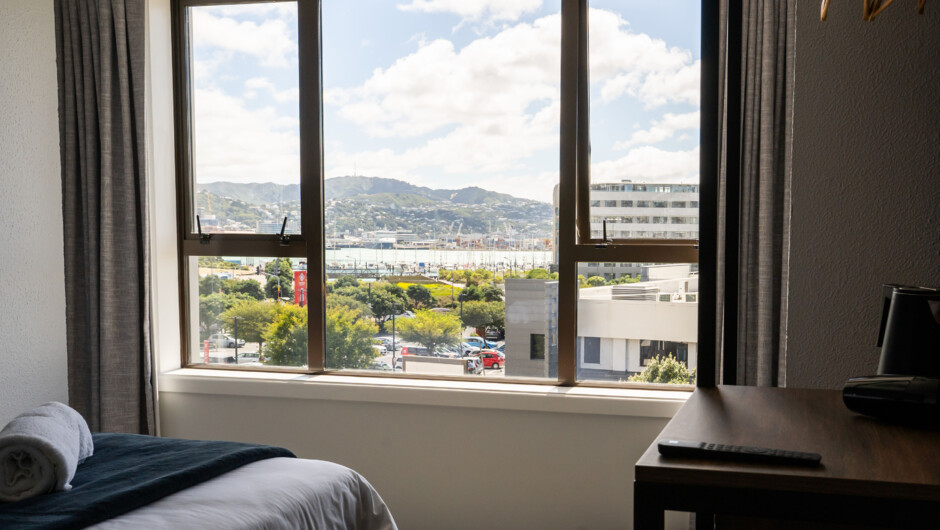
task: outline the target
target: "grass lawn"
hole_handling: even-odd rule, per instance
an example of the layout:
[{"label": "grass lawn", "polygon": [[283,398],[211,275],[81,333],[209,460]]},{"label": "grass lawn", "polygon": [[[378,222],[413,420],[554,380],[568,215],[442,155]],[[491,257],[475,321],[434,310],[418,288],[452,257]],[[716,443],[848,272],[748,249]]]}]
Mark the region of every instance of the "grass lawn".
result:
[{"label": "grass lawn", "polygon": [[[437,298],[448,297],[452,295],[456,297],[460,293],[462,289],[458,287],[453,287],[449,285],[440,283],[433,283],[431,284],[421,284],[425,287],[429,289],[433,297]],[[412,283],[401,282],[396,284],[403,289],[407,290],[407,289]]]}]

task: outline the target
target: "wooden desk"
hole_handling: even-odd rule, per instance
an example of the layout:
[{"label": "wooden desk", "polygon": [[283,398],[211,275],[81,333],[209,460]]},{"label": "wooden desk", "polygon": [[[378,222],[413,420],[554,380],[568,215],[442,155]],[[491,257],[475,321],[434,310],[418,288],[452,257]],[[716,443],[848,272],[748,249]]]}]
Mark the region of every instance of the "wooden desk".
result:
[{"label": "wooden desk", "polygon": [[[821,467],[801,467],[721,462],[661,457],[654,442],[635,465],[634,529],[662,529],[664,509],[698,513],[697,522],[712,519],[712,514],[730,514],[771,518],[909,528],[940,528],[940,430],[924,430],[889,424],[853,413],[842,404],[841,391],[723,386],[709,389],[697,389],[656,439],[671,438],[821,453]],[[699,529],[711,528],[699,522]]]}]

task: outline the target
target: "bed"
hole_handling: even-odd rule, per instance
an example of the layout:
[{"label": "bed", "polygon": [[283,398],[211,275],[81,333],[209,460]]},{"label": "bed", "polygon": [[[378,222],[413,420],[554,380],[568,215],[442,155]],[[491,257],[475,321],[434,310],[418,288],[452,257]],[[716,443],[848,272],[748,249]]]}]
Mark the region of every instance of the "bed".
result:
[{"label": "bed", "polygon": [[134,528],[161,529],[282,529],[286,528],[391,530],[396,528],[393,517],[381,497],[365,478],[349,468],[330,462],[294,458],[290,452],[280,448],[248,444],[167,439],[136,435],[94,434],[94,454],[77,468],[70,491],[56,492],[9,504],[0,504],[0,528],[92,528],[98,530]]}]

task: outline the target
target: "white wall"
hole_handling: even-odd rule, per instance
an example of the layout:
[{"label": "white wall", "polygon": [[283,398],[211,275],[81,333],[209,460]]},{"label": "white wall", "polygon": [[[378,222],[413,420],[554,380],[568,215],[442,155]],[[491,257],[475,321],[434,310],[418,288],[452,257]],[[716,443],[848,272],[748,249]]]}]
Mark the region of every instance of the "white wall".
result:
[{"label": "white wall", "polygon": [[55,38],[52,0],[4,0],[0,5],[0,159],[0,316],[0,427],[18,413],[51,400],[68,402],[67,379],[62,221]]},{"label": "white wall", "polygon": [[[550,405],[569,399],[557,396],[528,397],[533,400],[549,400],[544,410],[509,410],[496,406],[502,397],[464,390],[465,398],[456,398],[453,392],[436,405],[390,402],[314,399],[303,395],[304,382],[281,383],[276,394],[294,393],[297,398],[194,393],[169,380],[161,393],[161,420],[164,437],[215,438],[288,446],[300,457],[330,460],[352,467],[365,476],[384,498],[402,529],[518,529],[631,528],[633,466],[681,403],[670,405],[648,403],[646,410],[659,417],[645,417],[644,413],[625,415],[611,413],[620,407],[616,402],[595,407],[594,413],[564,411],[566,407]],[[668,529],[688,529],[688,516],[670,514]],[[207,390],[208,381],[185,384],[190,389]],[[348,393],[375,394],[375,388],[351,388]],[[454,405],[454,399],[465,399],[464,405]],[[425,391],[413,389],[415,397]]]},{"label": "white wall", "polygon": [[791,387],[839,388],[851,376],[875,373],[880,351],[875,347],[881,312],[881,283],[897,283],[940,286],[940,57],[940,7],[928,2],[925,15],[916,15],[913,2],[894,3],[873,22],[861,21],[860,2],[832,2],[826,23],[818,21],[819,0],[799,1],[794,128],[790,307],[788,336],[787,385]]}]

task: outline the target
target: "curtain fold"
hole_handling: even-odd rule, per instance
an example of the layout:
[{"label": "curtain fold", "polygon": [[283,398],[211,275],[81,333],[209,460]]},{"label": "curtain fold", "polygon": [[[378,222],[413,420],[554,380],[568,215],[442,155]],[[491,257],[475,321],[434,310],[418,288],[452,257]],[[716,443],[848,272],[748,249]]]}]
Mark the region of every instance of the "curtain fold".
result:
[{"label": "curtain fold", "polygon": [[55,0],[62,182],[69,395],[70,405],[82,414],[94,432],[154,433],[154,403],[152,373],[149,252],[144,127],[145,8],[143,0]]},{"label": "curtain fold", "polygon": [[[721,363],[735,363],[735,381],[719,379],[720,383],[765,386],[786,386],[786,338],[790,210],[790,163],[791,159],[796,0],[752,0],[741,2],[721,1],[721,50],[719,64],[722,129],[720,137],[718,271],[717,278],[718,352],[722,352]],[[729,32],[729,9],[741,9],[740,62],[729,60],[728,36]],[[728,68],[740,68],[740,100],[729,100]],[[734,319],[736,348],[728,348],[729,337],[723,335],[724,319]],[[736,263],[736,283],[730,286],[726,281],[727,258]],[[728,123],[729,105],[740,105],[740,122]],[[736,193],[738,197],[737,223],[728,217],[734,214],[727,201]],[[737,142],[740,156],[729,155],[729,142]],[[739,170],[740,182],[729,178],[729,169]],[[729,310],[729,297],[736,301]]]}]

